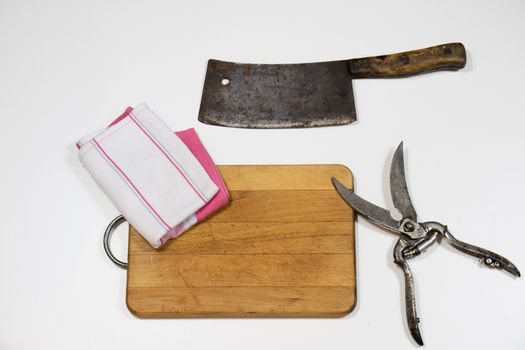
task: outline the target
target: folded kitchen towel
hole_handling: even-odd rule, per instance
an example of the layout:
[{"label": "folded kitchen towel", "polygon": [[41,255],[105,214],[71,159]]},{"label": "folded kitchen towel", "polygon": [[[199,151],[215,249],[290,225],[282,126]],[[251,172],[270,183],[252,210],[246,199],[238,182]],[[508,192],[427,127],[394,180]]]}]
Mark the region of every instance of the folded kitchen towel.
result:
[{"label": "folded kitchen towel", "polygon": [[177,236],[197,221],[196,212],[212,200],[219,188],[210,177],[204,168],[180,138],[144,103],[134,109],[129,108],[107,128],[86,136],[77,143],[80,160],[99,186],[108,196],[124,216],[153,247],[158,248],[169,238]]}]

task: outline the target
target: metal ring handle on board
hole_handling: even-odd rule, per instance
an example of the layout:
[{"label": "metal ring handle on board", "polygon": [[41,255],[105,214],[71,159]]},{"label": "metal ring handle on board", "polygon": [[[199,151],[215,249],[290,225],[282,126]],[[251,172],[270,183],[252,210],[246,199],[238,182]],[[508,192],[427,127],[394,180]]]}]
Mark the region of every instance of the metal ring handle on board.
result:
[{"label": "metal ring handle on board", "polygon": [[103,243],[104,249],[106,253],[110,260],[118,266],[126,270],[128,266],[128,262],[123,262],[115,257],[111,251],[109,243],[112,234],[115,229],[122,223],[127,221],[123,215],[119,215],[114,219],[110,222],[105,231],[103,239]]}]

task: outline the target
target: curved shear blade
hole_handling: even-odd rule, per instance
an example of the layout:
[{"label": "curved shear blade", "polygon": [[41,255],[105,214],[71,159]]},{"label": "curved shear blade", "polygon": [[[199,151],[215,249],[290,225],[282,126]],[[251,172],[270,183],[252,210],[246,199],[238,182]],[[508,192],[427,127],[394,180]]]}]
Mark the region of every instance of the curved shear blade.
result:
[{"label": "curved shear blade", "polygon": [[410,198],[406,182],[404,165],[403,148],[403,142],[401,142],[395,152],[391,163],[390,180],[390,190],[393,203],[396,209],[398,209],[403,216],[403,218],[408,218],[417,223],[417,214],[412,204],[411,198]]},{"label": "curved shear blade", "polygon": [[357,195],[352,191],[348,189],[335,178],[332,176],[332,182],[343,199],[356,211],[384,229],[399,233],[399,228],[400,222],[392,218],[390,212],[367,201]]}]

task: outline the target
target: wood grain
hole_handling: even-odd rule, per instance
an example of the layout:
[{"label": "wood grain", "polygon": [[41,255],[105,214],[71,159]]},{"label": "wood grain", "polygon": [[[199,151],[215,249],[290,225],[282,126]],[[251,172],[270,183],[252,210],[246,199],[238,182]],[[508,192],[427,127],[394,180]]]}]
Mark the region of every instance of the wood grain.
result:
[{"label": "wood grain", "polygon": [[272,286],[353,286],[354,282],[351,278],[353,271],[352,267],[344,262],[353,257],[348,254],[331,254],[313,254],[254,254],[246,255],[242,254],[230,255],[135,255],[131,257],[129,272],[141,276],[141,279],[135,279],[128,282],[128,287],[190,287],[241,286],[245,287]]},{"label": "wood grain", "polygon": [[353,226],[353,222],[334,222],[327,226],[326,222],[286,222],[280,223],[273,222],[261,223],[203,223],[193,228],[190,234],[185,234],[174,240],[168,241],[164,246],[157,250],[153,249],[138,233],[130,236],[134,250],[134,255],[143,254],[149,254],[162,255],[167,254],[186,255],[190,254],[203,255],[221,254],[225,255],[240,254],[257,254],[330,253],[353,253],[353,243],[351,234]]},{"label": "wood grain", "polygon": [[220,166],[219,169],[231,193],[231,204],[206,221],[197,225],[175,240],[168,241],[162,248],[155,250],[130,226],[127,304],[131,312],[141,317],[256,317],[269,316],[274,317],[343,316],[352,310],[356,302],[354,239],[354,213],[339,196],[331,184],[331,177],[335,176],[347,186],[352,188],[352,176],[348,168],[338,165],[263,166],[250,165],[246,166]]},{"label": "wood grain", "polygon": [[341,205],[341,199],[338,193],[334,189],[330,190],[314,190],[310,191],[300,190],[275,191],[261,190],[239,191],[230,191],[231,201],[228,210],[224,210],[220,212],[213,218],[213,222],[250,222],[254,223],[259,222],[310,222],[314,216],[316,222],[335,222],[348,221],[349,217],[349,211],[347,207]]},{"label": "wood grain", "polygon": [[466,52],[462,43],[448,43],[427,48],[399,53],[373,57],[369,57],[349,60],[349,68],[352,78],[389,78],[404,77],[418,74],[444,70],[449,70],[454,71],[464,68],[466,64]]},{"label": "wood grain", "polygon": [[208,288],[204,287],[166,288],[161,287],[153,288],[137,288],[129,289],[127,295],[127,304],[131,312],[142,317],[285,317],[331,317],[341,317],[351,312],[355,304],[355,287],[301,287],[216,287]]},{"label": "wood grain", "polygon": [[223,178],[230,191],[241,190],[245,191],[254,190],[332,190],[333,186],[331,181],[331,177],[336,177],[346,186],[351,188],[353,179],[350,169],[340,164],[333,165],[274,165],[270,166],[266,165],[245,165],[241,166],[233,165],[226,165],[220,166],[220,171]]}]

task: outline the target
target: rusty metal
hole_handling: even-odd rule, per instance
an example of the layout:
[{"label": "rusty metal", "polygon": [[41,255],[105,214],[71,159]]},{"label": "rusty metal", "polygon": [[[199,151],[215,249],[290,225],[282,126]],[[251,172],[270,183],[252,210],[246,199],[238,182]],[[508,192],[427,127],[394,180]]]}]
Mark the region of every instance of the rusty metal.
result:
[{"label": "rusty metal", "polygon": [[404,77],[441,70],[457,70],[463,68],[466,63],[465,47],[460,43],[451,43],[395,54],[338,61],[295,64],[250,64],[234,63],[209,59],[199,114],[199,120],[204,123],[230,127],[255,128],[296,128],[348,124],[357,120],[353,96],[352,79],[363,78],[391,78]]},{"label": "rusty metal", "polygon": [[393,252],[394,262],[403,270],[405,285],[405,308],[408,327],[413,338],[417,344],[424,345],[419,327],[419,319],[417,315],[414,279],[410,268],[406,260],[411,259],[425,252],[441,239],[445,241],[459,251],[477,258],[489,267],[504,270],[516,277],[520,277],[521,273],[513,263],[501,255],[480,247],[458,240],[451,234],[446,225],[433,221],[421,222],[417,221],[417,214],[412,203],[408,190],[404,167],[403,142],[396,149],[391,163],[390,176],[391,195],[394,206],[402,216],[402,220],[397,220],[392,217],[392,212],[371,203],[357,195],[353,191],[348,189],[333,177],[332,181],[335,187],[344,200],[357,212],[370,220],[375,224],[400,236]]},{"label": "rusty metal", "polygon": [[273,65],[233,63],[209,59],[199,115],[199,121],[209,124],[223,126],[249,128],[295,128],[347,124],[356,120],[352,85],[347,60],[341,61],[301,64],[277,64]]}]

